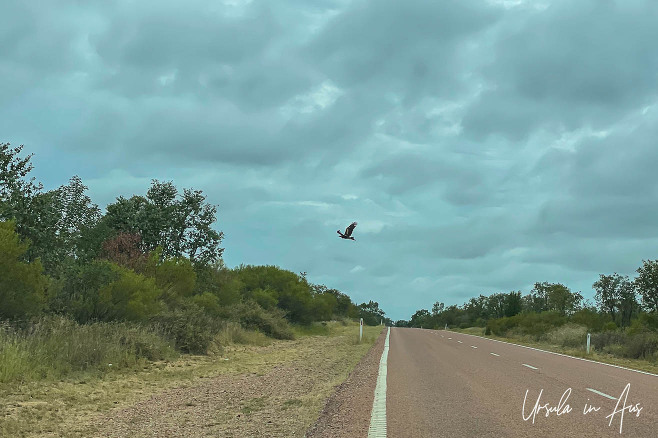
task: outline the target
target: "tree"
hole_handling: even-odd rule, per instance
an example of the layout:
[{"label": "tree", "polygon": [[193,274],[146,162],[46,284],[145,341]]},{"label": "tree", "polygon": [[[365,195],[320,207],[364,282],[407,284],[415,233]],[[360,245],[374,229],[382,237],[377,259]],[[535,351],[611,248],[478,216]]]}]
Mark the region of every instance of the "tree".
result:
[{"label": "tree", "polygon": [[442,312],[444,312],[443,311],[445,307],[444,303],[440,302],[436,301],[438,302],[435,302],[432,308],[432,315],[435,316],[436,316]]},{"label": "tree", "polygon": [[178,258],[186,256],[194,263],[208,264],[220,260],[223,250],[219,246],[224,234],[213,230],[212,226],[216,219],[217,206],[206,203],[202,192],[185,188],[181,196],[173,183],[154,180],[145,197],[135,196],[128,199],[119,197],[115,203],[108,205],[106,214],[108,223],[113,230],[139,234],[141,238],[143,251],[150,252],[159,246],[163,248],[162,257],[167,258]]},{"label": "tree", "polygon": [[525,300],[526,308],[531,307],[527,310],[538,312],[547,311],[554,311],[562,315],[570,315],[580,308],[583,298],[580,292],[572,293],[569,288],[562,284],[558,283],[552,283],[545,282],[541,283],[536,283],[528,298]]},{"label": "tree", "polygon": [[637,269],[638,275],[635,280],[635,283],[638,291],[642,298],[642,305],[650,312],[654,312],[658,311],[658,260],[643,260],[643,265]]},{"label": "tree", "polygon": [[379,303],[371,300],[367,303],[363,303],[359,305],[359,317],[364,319],[364,324],[373,326],[375,325],[379,325],[381,321],[385,318],[385,314],[383,310],[379,308]]},{"label": "tree", "polygon": [[411,327],[415,327],[420,328],[422,327],[427,328],[431,328],[431,316],[430,312],[426,309],[422,309],[417,311],[413,314],[409,323]]},{"label": "tree", "polygon": [[506,294],[500,293],[496,293],[489,296],[486,303],[486,310],[489,317],[494,318],[500,318],[505,316],[506,298]]},{"label": "tree", "polygon": [[[14,204],[23,206],[14,208],[18,233],[24,238],[29,239],[32,243],[27,254],[28,260],[34,260],[40,258],[47,272],[58,277],[61,272],[61,267],[69,259],[75,260],[79,257],[83,236],[97,225],[101,217],[100,210],[85,193],[87,189],[77,175],[70,179],[68,184],[47,192],[35,191],[25,194],[21,202]],[[24,207],[28,211],[21,211]]]},{"label": "tree", "polygon": [[639,310],[639,306],[637,299],[636,284],[625,276],[620,285],[619,298],[620,296],[619,309],[621,326],[624,327],[630,326],[633,316],[637,315]]},{"label": "tree", "polygon": [[512,291],[505,295],[504,306],[504,316],[511,317],[521,313],[522,309],[522,303],[521,292],[519,291],[516,292]]},{"label": "tree", "polygon": [[592,286],[595,290],[595,300],[600,311],[603,312],[609,313],[614,322],[616,320],[616,316],[620,306],[620,287],[622,280],[621,275],[615,273],[611,275],[600,274],[600,278]]},{"label": "tree", "polygon": [[29,214],[29,207],[30,201],[35,194],[42,190],[42,185],[39,183],[35,183],[35,178],[25,179],[34,166],[30,163],[33,153],[21,159],[20,155],[23,149],[23,144],[17,147],[11,148],[9,143],[0,143],[0,220],[20,219],[24,215]]},{"label": "tree", "polygon": [[39,260],[29,263],[22,262],[24,255],[28,249],[28,244],[21,243],[13,222],[0,222],[0,318],[19,318],[38,314],[42,309],[45,303],[45,295],[48,279],[42,273],[43,269]]}]

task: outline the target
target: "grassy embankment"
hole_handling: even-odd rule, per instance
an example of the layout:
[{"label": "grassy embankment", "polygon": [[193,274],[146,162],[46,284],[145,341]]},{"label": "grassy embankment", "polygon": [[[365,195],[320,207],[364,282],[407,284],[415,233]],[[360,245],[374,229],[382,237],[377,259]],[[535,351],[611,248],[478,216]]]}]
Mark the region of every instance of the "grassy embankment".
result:
[{"label": "grassy embankment", "polygon": [[259,332],[247,331],[236,325],[228,324],[205,355],[181,355],[151,330],[140,330],[125,324],[102,324],[76,327],[62,321],[61,327],[48,326],[48,330],[35,329],[27,336],[0,329],[0,437],[47,436],[93,436],[99,418],[114,409],[125,408],[170,388],[191,387],[220,376],[264,375],[277,366],[295,364],[295,368],[317,371],[319,377],[309,393],[276,406],[258,405],[241,407],[245,414],[266,408],[299,423],[298,430],[304,430],[314,422],[325,401],[336,385],[340,384],[372,345],[383,327],[365,327],[363,343],[358,343],[358,324],[335,322],[326,324],[316,323],[308,328],[294,327],[295,340],[273,340]]},{"label": "grassy embankment", "polygon": [[[649,372],[658,374],[658,357],[654,353],[651,357],[639,359],[635,358],[623,357],[634,346],[624,343],[629,340],[638,344],[642,341],[647,342],[640,337],[643,335],[626,336],[622,333],[609,332],[593,334],[589,355],[586,351],[586,341],[587,329],[583,326],[572,324],[568,324],[553,329],[544,334],[537,336],[523,334],[507,333],[504,337],[491,334],[485,335],[485,327],[473,327],[462,329],[455,328],[449,330],[517,344],[591,360]],[[594,344],[601,344],[599,348]],[[642,348],[641,344],[636,348]],[[618,338],[616,343],[614,338]]]}]

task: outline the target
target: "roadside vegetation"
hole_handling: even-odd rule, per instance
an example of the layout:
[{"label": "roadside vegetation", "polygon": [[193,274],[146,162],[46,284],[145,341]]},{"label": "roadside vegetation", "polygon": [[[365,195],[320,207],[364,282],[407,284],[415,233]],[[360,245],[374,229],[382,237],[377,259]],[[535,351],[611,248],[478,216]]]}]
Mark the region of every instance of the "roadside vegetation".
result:
[{"label": "roadside vegetation", "polygon": [[201,191],[190,189],[179,190],[173,183],[153,180],[145,195],[117,198],[102,211],[86,194],[87,188],[77,175],[57,189],[47,191],[31,176],[31,155],[23,155],[23,148],[0,143],[0,384],[75,378],[84,374],[100,376],[119,370],[138,370],[161,361],[169,361],[186,354],[207,355],[234,344],[266,345],[274,340],[290,340],[304,334],[327,334],[328,330],[320,321],[364,319],[365,325],[378,325],[382,319],[390,323],[376,301],[357,305],[342,291],[307,281],[305,272],[299,274],[274,266],[240,266],[228,269],[222,261],[222,232],[216,230],[217,206],[209,204]]},{"label": "roadside vegetation", "polygon": [[[61,436],[70,437],[111,436],[119,430],[116,426],[118,421],[126,436],[143,436],[147,430],[150,436],[166,436],[174,432],[157,429],[172,424],[184,429],[187,436],[256,436],[265,423],[273,436],[301,436],[317,418],[326,400],[372,346],[384,327],[366,325],[362,342],[358,340],[358,323],[343,320],[312,324],[303,330],[322,330],[322,335],[296,334],[295,340],[277,340],[243,328],[239,324],[229,323],[220,334],[223,344],[221,351],[212,349],[205,355],[181,354],[176,358],[145,362],[144,366],[130,371],[108,370],[100,379],[90,373],[70,374],[64,380],[50,379],[0,384],[0,437]],[[189,409],[199,410],[198,417],[203,419],[206,415],[216,420],[195,422],[189,415]],[[152,414],[142,417],[136,413],[152,409]],[[226,390],[230,395],[219,397]],[[214,397],[211,402],[205,397]]]},{"label": "roadside vegetation", "polygon": [[579,356],[586,356],[586,334],[591,333],[590,357],[597,360],[658,372],[658,260],[646,260],[637,270],[637,275],[634,279],[617,274],[602,274],[592,286],[595,291],[595,304],[584,300],[581,292],[573,292],[562,283],[535,283],[534,287],[526,296],[519,291],[477,296],[460,306],[447,306],[437,301],[431,311],[424,309],[417,311],[409,321],[397,321],[395,325],[441,329],[446,327],[474,334],[483,335],[530,345],[534,345]]}]

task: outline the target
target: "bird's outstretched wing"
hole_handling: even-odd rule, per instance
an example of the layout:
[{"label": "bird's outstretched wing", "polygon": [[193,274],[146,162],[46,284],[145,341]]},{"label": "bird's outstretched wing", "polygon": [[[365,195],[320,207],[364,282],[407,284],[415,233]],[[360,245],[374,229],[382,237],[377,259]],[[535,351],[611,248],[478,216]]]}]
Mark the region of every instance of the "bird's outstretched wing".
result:
[{"label": "bird's outstretched wing", "polygon": [[353,222],[346,228],[345,232],[345,236],[349,237],[352,233],[357,224],[357,222]]}]

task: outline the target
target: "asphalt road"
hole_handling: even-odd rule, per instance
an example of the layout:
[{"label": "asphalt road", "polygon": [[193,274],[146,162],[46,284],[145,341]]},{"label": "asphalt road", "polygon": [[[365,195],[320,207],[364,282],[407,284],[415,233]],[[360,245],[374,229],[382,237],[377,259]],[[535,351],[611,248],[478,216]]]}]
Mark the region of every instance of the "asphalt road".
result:
[{"label": "asphalt road", "polygon": [[[650,375],[525,348],[478,337],[446,331],[391,328],[386,401],[388,436],[393,438],[414,437],[553,437],[658,437],[658,376]],[[589,406],[600,409],[584,413],[584,409]],[[623,412],[623,426],[620,432]]]}]

